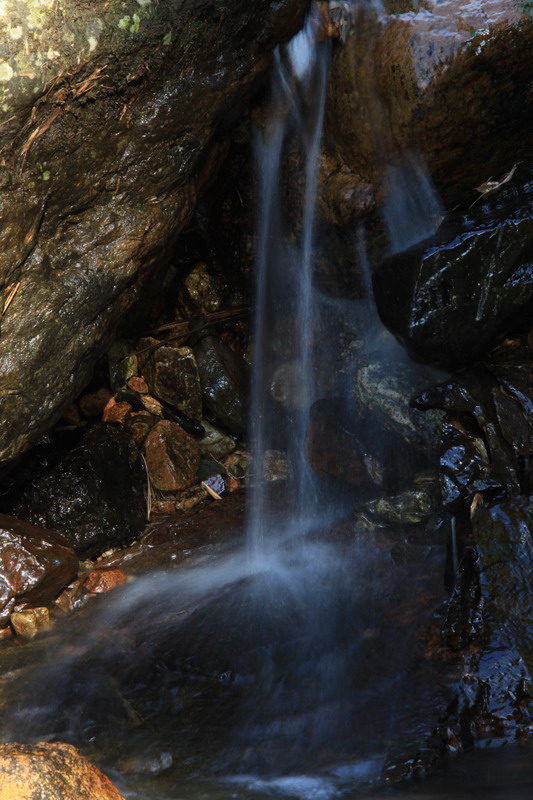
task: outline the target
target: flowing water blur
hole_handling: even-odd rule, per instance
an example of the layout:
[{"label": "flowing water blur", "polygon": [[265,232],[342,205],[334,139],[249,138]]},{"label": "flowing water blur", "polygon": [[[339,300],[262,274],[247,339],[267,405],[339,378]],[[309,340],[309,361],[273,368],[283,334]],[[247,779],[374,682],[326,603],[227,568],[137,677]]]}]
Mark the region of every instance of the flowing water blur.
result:
[{"label": "flowing water blur", "polygon": [[[276,52],[269,123],[255,141],[260,184],[254,339],[254,374],[251,396],[251,434],[255,475],[248,508],[246,545],[225,547],[184,569],[145,576],[116,591],[112,601],[80,615],[47,652],[39,652],[44,666],[24,677],[1,728],[3,739],[34,741],[46,738],[74,742],[110,772],[126,796],[159,800],[285,796],[319,800],[366,797],[382,774],[387,753],[403,745],[408,753],[429,731],[448,698],[443,679],[423,671],[411,637],[426,618],[412,613],[412,595],[434,592],[442,574],[441,550],[418,568],[391,562],[387,543],[371,536],[357,537],[337,519],[346,511],[328,485],[322,485],[304,457],[310,409],[326,393],[328,354],[318,323],[326,315],[347,319],[359,309],[353,302],[332,300],[315,285],[315,204],[330,53],[329,39],[318,41],[319,11],[313,9],[301,34]],[[383,212],[393,252],[429,234],[438,222],[440,207],[420,160],[411,152],[398,167],[383,167],[388,199]],[[268,451],[284,451],[290,463],[292,478],[285,501],[275,504],[261,474]],[[364,228],[354,232],[354,252],[367,285],[366,313],[371,305],[369,270]],[[287,151],[297,152],[301,166],[298,188],[286,189],[283,165]],[[380,3],[342,3],[348,17],[362,6],[382,18]],[[379,357],[397,359],[393,353],[380,343]]]}]

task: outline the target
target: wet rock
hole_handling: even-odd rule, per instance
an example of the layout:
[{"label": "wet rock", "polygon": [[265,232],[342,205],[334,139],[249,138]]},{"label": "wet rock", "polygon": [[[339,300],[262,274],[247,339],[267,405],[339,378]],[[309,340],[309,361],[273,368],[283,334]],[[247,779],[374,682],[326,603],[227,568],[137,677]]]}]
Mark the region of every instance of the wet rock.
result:
[{"label": "wet rock", "polygon": [[178,491],[188,488],[196,480],[200,459],[200,446],[196,440],[188,434],[177,424],[167,420],[162,420],[153,427],[145,441],[144,447],[147,466],[150,480],[156,488],[162,491]]},{"label": "wet rock", "polygon": [[108,402],[103,410],[102,419],[103,423],[115,423],[124,424],[132,411],[132,406],[128,403],[124,401],[117,402],[117,401],[113,396]]},{"label": "wet rock", "polygon": [[91,571],[84,582],[83,587],[87,592],[94,593],[105,593],[114,589],[126,582],[127,577],[121,569],[115,568],[108,569],[96,569]]},{"label": "wet rock", "polygon": [[20,611],[15,611],[10,616],[10,621],[16,634],[28,638],[32,638],[38,633],[47,630],[51,627],[51,621],[49,611],[47,607],[38,607]]},{"label": "wet rock", "polygon": [[524,480],[524,464],[533,452],[533,418],[531,411],[533,394],[532,353],[528,347],[510,346],[497,350],[486,361],[456,375],[451,380],[427,389],[413,401],[418,408],[440,408],[448,413],[449,417],[443,428],[440,457],[444,500],[451,510],[457,511],[461,502],[470,501],[475,493],[488,491],[493,494],[499,488],[513,494],[519,494]]},{"label": "wet rock", "polygon": [[315,473],[322,477],[329,477],[341,482],[358,486],[369,478],[362,446],[353,429],[353,420],[347,412],[342,400],[321,400],[312,405],[305,444],[306,458]]},{"label": "wet rock", "polygon": [[[178,347],[168,344],[156,348],[145,357],[140,356],[140,367],[152,393],[157,399],[182,412],[187,416],[194,420],[200,421],[202,416],[202,395],[198,370],[193,352],[189,347]],[[157,340],[147,339],[140,342],[141,348],[158,343]]]},{"label": "wet rock", "polygon": [[414,148],[420,148],[438,187],[450,208],[466,196],[475,199],[474,187],[509,170],[513,163],[530,153],[530,126],[531,100],[528,87],[530,64],[525,54],[531,47],[533,24],[525,6],[510,0],[487,3],[470,3],[465,0],[452,0],[444,3],[429,3],[422,7],[413,3],[387,3],[387,12],[371,4],[343,4],[342,43],[333,50],[325,132],[326,152],[334,165],[324,171],[321,193],[326,214],[340,221],[355,221],[364,209],[367,195],[379,198],[384,194],[383,166]]},{"label": "wet rock", "polygon": [[511,332],[528,323],[533,309],[533,180],[528,173],[522,173],[521,183],[503,187],[465,215],[452,215],[433,238],[385,261],[374,274],[373,281],[377,306],[383,321],[417,359],[453,368],[477,359]]},{"label": "wet rock", "polygon": [[[2,70],[3,105],[8,123],[0,128],[0,151],[13,155],[2,168],[0,282],[5,297],[19,286],[2,321],[0,349],[0,464],[5,464],[24,452],[60,417],[62,408],[86,386],[97,358],[107,350],[122,319],[134,308],[146,309],[159,287],[178,235],[191,219],[198,197],[208,189],[228,151],[230,130],[245,108],[251,92],[271,64],[273,47],[297,30],[309,3],[300,0],[261,0],[253,6],[243,0],[232,0],[219,9],[209,0],[188,4],[172,0],[101,5],[96,18],[93,5],[67,0],[59,7],[53,4],[23,5],[7,0],[0,42],[7,55]],[[11,36],[9,30],[32,30],[31,36]]]},{"label": "wet rock", "polygon": [[246,380],[244,362],[224,342],[212,335],[206,335],[201,338],[193,348],[197,363],[202,391],[204,405],[216,421],[224,427],[228,428],[231,432],[239,434],[244,432],[246,428],[246,415],[245,400]]},{"label": "wet rock", "polygon": [[431,375],[398,353],[385,358],[379,354],[362,358],[357,362],[353,384],[353,398],[357,413],[364,418],[373,417],[387,429],[397,432],[407,443],[424,449],[433,448],[438,440],[442,415],[438,413],[426,418],[418,409],[410,407],[410,401],[414,394],[427,384]]},{"label": "wet rock", "polygon": [[146,477],[143,462],[131,437],[118,426],[99,423],[89,428],[80,443],[75,447],[50,471],[36,480],[22,495],[15,505],[17,515],[34,523],[57,530],[63,535],[76,552],[85,556],[92,556],[131,540],[141,532],[146,520]]},{"label": "wet rock", "polygon": [[156,422],[156,418],[148,412],[133,412],[130,416],[126,427],[138,447],[141,447],[148,434]]},{"label": "wet rock", "polygon": [[7,622],[9,614],[17,604],[40,604],[51,602],[61,589],[70,583],[78,571],[78,559],[66,541],[59,534],[38,527],[27,522],[2,514],[0,518],[0,624]]},{"label": "wet rock", "polygon": [[212,273],[205,262],[199,262],[188,274],[179,293],[179,305],[188,315],[208,314],[220,311],[224,297],[226,287],[221,278]]},{"label": "wet rock", "polygon": [[216,459],[224,458],[235,450],[236,444],[232,438],[211,425],[206,421],[202,419],[202,425],[205,431],[205,436],[199,440],[202,455],[210,456]]},{"label": "wet rock", "polygon": [[95,767],[71,744],[41,742],[33,745],[14,743],[0,744],[0,800],[33,800],[37,797],[47,800],[116,800],[125,800],[105,775]]},{"label": "wet rock", "polygon": [[531,625],[531,609],[533,601],[533,582],[531,578],[531,570],[533,562],[533,540],[531,533],[533,526],[533,497],[515,496],[505,501],[489,503],[476,509],[472,521],[473,538],[477,545],[488,617],[501,628],[508,645],[517,648],[527,665],[531,675],[533,675],[533,631]]},{"label": "wet rock", "polygon": [[149,388],[146,382],[143,377],[133,376],[127,380],[127,384],[128,388],[140,394],[146,394],[149,392]]},{"label": "wet rock", "polygon": [[437,500],[435,492],[427,488],[413,488],[396,495],[382,497],[376,500],[365,503],[363,508],[358,510],[358,514],[363,514],[366,519],[370,519],[377,526],[399,525],[420,523],[430,519],[437,509]]}]

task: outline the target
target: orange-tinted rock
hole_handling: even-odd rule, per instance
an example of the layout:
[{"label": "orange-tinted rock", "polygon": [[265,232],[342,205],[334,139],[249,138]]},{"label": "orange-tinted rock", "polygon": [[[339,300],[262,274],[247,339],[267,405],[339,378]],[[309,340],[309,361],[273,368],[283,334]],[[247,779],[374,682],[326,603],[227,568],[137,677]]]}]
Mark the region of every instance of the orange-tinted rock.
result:
[{"label": "orange-tinted rock", "polygon": [[125,401],[118,402],[112,397],[111,397],[103,410],[102,418],[103,422],[111,423],[112,422],[117,422],[121,424],[124,424],[126,418],[132,409],[131,405]]},{"label": "orange-tinted rock", "polygon": [[72,745],[60,743],[40,743],[33,745],[14,743],[0,744],[0,800],[80,800],[125,800],[107,777],[93,765]]},{"label": "orange-tinted rock", "polygon": [[149,389],[147,384],[143,377],[136,376],[132,376],[127,382],[127,386],[134,391],[139,393],[144,394],[148,393]]},{"label": "orange-tinted rock", "polygon": [[10,613],[16,604],[25,603],[36,605],[42,605],[52,601],[62,588],[70,583],[77,573],[78,567],[78,559],[63,537],[54,532],[6,515],[0,515],[0,624],[7,622]]},{"label": "orange-tinted rock", "polygon": [[146,439],[144,447],[147,466],[150,480],[156,488],[162,491],[176,491],[185,489],[195,482],[200,461],[200,445],[193,437],[188,434],[177,424],[167,420],[161,420],[153,428]]},{"label": "orange-tinted rock", "polygon": [[89,574],[84,584],[84,589],[89,592],[94,593],[105,593],[125,583],[128,578],[121,569],[116,568],[114,569],[95,569]]},{"label": "orange-tinted rock", "polygon": [[82,396],[79,400],[79,406],[81,411],[85,416],[92,417],[100,417],[112,396],[111,390],[103,387],[96,392]]}]

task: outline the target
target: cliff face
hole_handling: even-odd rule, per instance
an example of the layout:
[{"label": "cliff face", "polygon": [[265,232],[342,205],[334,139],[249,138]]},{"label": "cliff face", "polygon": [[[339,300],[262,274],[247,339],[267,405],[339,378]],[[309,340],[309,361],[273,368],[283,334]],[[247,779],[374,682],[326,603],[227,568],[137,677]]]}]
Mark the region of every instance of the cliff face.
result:
[{"label": "cliff face", "polygon": [[274,44],[290,37],[300,25],[307,3],[301,0],[246,2],[209,0],[186,4],[178,0],[113,0],[105,4],[74,0],[33,0],[24,4],[7,0],[0,11],[0,90],[3,115],[0,125],[0,314],[0,465],[14,459],[57,419],[66,402],[77,394],[89,377],[96,358],[109,343],[120,320],[164,270],[170,249],[192,213],[197,198],[213,178],[226,152],[228,131],[247,103],[251,91],[269,65]]}]

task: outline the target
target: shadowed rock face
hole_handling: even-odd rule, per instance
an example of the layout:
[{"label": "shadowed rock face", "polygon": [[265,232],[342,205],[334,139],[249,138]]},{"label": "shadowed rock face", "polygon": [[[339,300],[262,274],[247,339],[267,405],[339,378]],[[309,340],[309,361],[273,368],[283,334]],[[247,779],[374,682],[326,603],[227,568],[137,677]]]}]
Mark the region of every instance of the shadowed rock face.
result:
[{"label": "shadowed rock face", "polygon": [[4,114],[0,135],[0,312],[11,295],[11,302],[2,317],[0,337],[0,465],[13,460],[58,418],[62,407],[84,386],[97,356],[109,344],[122,317],[150,287],[155,292],[170,249],[193,210],[197,197],[213,177],[227,150],[227,132],[245,105],[253,86],[269,64],[272,47],[296,31],[307,3],[300,0],[246,2],[207,0],[185,4],[176,0],[111,2],[103,5],[71,0],[52,3],[44,0],[23,4],[7,1],[0,12],[0,92]]},{"label": "shadowed rock face", "polygon": [[345,44],[334,49],[326,121],[326,153],[322,175],[322,210],[327,218],[348,223],[386,195],[385,164],[403,164],[409,151],[421,152],[439,192],[451,207],[467,195],[475,197],[474,186],[505,171],[531,150],[531,128],[530,57],[533,20],[522,5],[512,0],[481,2],[454,0],[447,2],[384,2],[385,12],[368,10],[379,4],[360,3],[357,14],[344,23]]},{"label": "shadowed rock face", "polygon": [[374,274],[374,288],[377,306],[384,322],[406,346],[414,358],[453,367],[473,361],[496,344],[507,334],[528,323],[533,305],[533,182],[531,172],[519,167],[521,175],[515,186],[504,186],[466,214],[451,215],[434,237],[384,262]]}]

